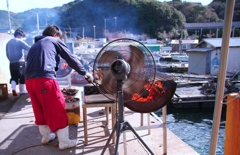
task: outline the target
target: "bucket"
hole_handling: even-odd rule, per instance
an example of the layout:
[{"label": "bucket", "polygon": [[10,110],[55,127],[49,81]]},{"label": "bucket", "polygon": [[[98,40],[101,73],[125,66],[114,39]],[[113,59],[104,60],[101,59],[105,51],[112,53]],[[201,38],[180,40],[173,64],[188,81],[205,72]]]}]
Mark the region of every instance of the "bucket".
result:
[{"label": "bucket", "polygon": [[66,106],[65,106],[68,118],[68,124],[73,124],[77,125],[80,121],[80,107],[79,103],[80,99],[78,98],[65,98],[66,104]]}]

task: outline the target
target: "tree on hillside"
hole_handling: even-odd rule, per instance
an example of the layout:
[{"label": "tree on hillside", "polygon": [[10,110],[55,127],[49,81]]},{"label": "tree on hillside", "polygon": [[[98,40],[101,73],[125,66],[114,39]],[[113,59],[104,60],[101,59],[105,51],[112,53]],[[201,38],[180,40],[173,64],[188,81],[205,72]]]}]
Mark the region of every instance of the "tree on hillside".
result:
[{"label": "tree on hillside", "polygon": [[240,21],[240,0],[235,0],[235,5],[233,17],[233,21]]},{"label": "tree on hillside", "polygon": [[1,25],[4,25],[0,28],[5,29],[9,28],[9,24],[8,20],[5,19],[8,19],[8,12],[6,11],[1,11],[0,14],[0,18],[1,16],[0,21]]},{"label": "tree on hillside", "polygon": [[[224,0],[214,0],[209,4],[209,8],[211,8],[214,13],[215,11],[219,18],[221,18],[223,21],[224,17],[224,16],[226,8],[226,1]],[[234,10],[233,17],[233,21],[240,21],[240,0],[235,0]]]},{"label": "tree on hillside", "polygon": [[[226,7],[226,1],[224,0],[213,0],[211,4],[210,2],[209,8],[212,9],[213,12],[217,12],[216,13],[220,19],[224,20],[224,18]],[[233,17],[233,21],[240,21],[240,0],[235,0],[234,8]],[[239,29],[235,29],[234,33],[236,38],[237,35],[238,36],[240,36],[240,29],[238,28]]]},{"label": "tree on hillside", "polygon": [[[174,31],[177,25],[179,28],[182,27],[184,22],[185,22],[185,18],[183,14],[167,4],[168,3],[154,2],[140,2],[137,7],[138,9],[138,25],[141,29],[141,30],[147,34],[151,37],[155,38],[159,37],[159,33],[168,33]],[[160,35],[163,36],[165,35]]]},{"label": "tree on hillside", "polygon": [[[5,29],[9,28],[9,21],[8,12],[6,11],[2,11],[4,10],[0,11],[0,29]],[[11,28],[14,29],[21,28],[22,20],[22,19],[17,18],[16,15],[18,15],[12,12],[9,12],[10,14]]]},{"label": "tree on hillside", "polygon": [[[76,4],[69,9],[65,11],[60,14],[62,20],[58,23],[63,27],[84,28],[85,35],[89,36],[93,36],[93,25],[95,25],[96,31],[96,35],[102,38],[105,34],[104,31],[112,32],[121,31],[130,31],[133,33],[138,32],[138,27],[136,27],[136,13],[137,15],[135,4],[129,3],[125,1],[120,2],[108,0],[99,1],[93,0],[86,1],[82,1]],[[77,32],[81,36],[83,35],[81,31]]]},{"label": "tree on hillside", "polygon": [[216,12],[219,18],[224,19],[225,5],[225,1],[223,1],[217,0],[219,1],[214,1],[211,3],[210,3],[209,7],[213,9],[214,12]]},{"label": "tree on hillside", "polygon": [[168,4],[172,6],[185,15],[186,21],[187,23],[191,23],[208,22],[215,22],[220,21],[220,20],[217,15],[217,14],[207,7],[197,3],[197,4],[195,3],[174,1],[172,2],[168,2]]},{"label": "tree on hillside", "polygon": [[[210,22],[219,22],[223,20],[225,8],[225,0],[215,0],[208,6],[203,6],[199,3],[182,2],[181,0],[174,0],[170,2],[160,2],[156,0],[103,0],[99,1],[95,0],[74,0],[74,1],[64,5],[61,7],[57,7],[50,9],[34,9],[15,14],[11,12],[12,29],[21,28],[25,30],[23,31],[30,32],[37,29],[37,20],[36,13],[38,13],[39,19],[39,25],[40,29],[44,28],[47,24],[55,24],[61,27],[62,30],[68,32],[67,34],[78,38],[85,37],[93,37],[95,32],[96,38],[105,37],[106,32],[112,36],[128,36],[127,33],[138,36],[144,34],[144,39],[148,34],[148,37],[161,39],[172,38],[180,38],[180,31],[183,26],[183,23]],[[0,11],[0,29],[8,27],[8,20],[6,12]],[[234,21],[240,21],[240,0],[235,1]]]},{"label": "tree on hillside", "polygon": [[23,29],[27,32],[29,32],[36,31],[39,26],[39,29],[44,29],[47,25],[52,24],[58,25],[57,24],[58,19],[59,21],[58,11],[54,9],[34,9],[30,10],[19,15],[24,19],[22,23],[22,29]]}]

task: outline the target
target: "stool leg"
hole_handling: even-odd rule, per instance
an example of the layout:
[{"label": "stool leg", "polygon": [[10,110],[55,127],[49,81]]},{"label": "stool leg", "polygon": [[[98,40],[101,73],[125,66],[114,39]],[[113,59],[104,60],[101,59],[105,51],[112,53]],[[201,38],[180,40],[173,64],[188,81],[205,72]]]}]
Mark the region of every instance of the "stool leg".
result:
[{"label": "stool leg", "polygon": [[105,107],[106,117],[106,125],[108,125],[109,115],[109,107]]},{"label": "stool leg", "polygon": [[[148,126],[150,126],[150,113],[147,113],[148,117],[147,115],[148,119]],[[148,129],[148,134],[151,134],[150,129]]]},{"label": "stool leg", "polygon": [[87,109],[85,108],[83,108],[83,121],[84,129],[84,133],[85,145],[88,145],[88,137],[87,124]]},{"label": "stool leg", "polygon": [[140,122],[140,126],[143,126],[143,113],[140,114],[141,117],[140,120],[141,118]]}]

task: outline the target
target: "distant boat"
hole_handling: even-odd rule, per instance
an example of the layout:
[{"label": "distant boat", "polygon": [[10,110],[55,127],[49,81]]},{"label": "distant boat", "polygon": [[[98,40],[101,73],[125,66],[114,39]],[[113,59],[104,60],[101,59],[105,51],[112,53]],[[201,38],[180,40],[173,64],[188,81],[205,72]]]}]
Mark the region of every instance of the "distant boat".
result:
[{"label": "distant boat", "polygon": [[160,54],[159,54],[161,59],[166,60],[171,60],[172,59],[171,52],[160,52]]},{"label": "distant boat", "polygon": [[156,64],[160,63],[160,60],[161,56],[157,53],[152,53],[153,57],[155,61],[155,63],[158,63]]},{"label": "distant boat", "polygon": [[171,57],[172,55],[172,60],[177,61],[184,62],[188,62],[189,58],[190,57],[186,54],[182,54],[178,53],[179,54],[172,54]]},{"label": "distant boat", "polygon": [[156,64],[157,66],[157,70],[162,72],[175,73],[173,72],[178,73],[183,73],[188,71],[188,62],[174,62],[176,63],[172,62],[170,63],[160,62],[162,63]]}]

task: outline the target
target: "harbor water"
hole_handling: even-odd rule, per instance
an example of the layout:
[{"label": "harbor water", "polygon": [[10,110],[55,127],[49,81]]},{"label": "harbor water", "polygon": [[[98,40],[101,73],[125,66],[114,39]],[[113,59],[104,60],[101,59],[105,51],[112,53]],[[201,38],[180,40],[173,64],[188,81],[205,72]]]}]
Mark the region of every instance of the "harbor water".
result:
[{"label": "harbor water", "polygon": [[[208,155],[209,151],[210,144],[212,131],[213,118],[214,112],[214,108],[201,108],[187,109],[185,108],[181,109],[167,107],[167,128],[180,138],[180,139],[186,143],[201,155]],[[224,153],[224,144],[225,134],[226,112],[226,107],[223,107],[222,112],[217,145],[216,151],[216,155],[223,155]],[[161,119],[161,113],[160,111],[155,113],[158,115]]]}]

